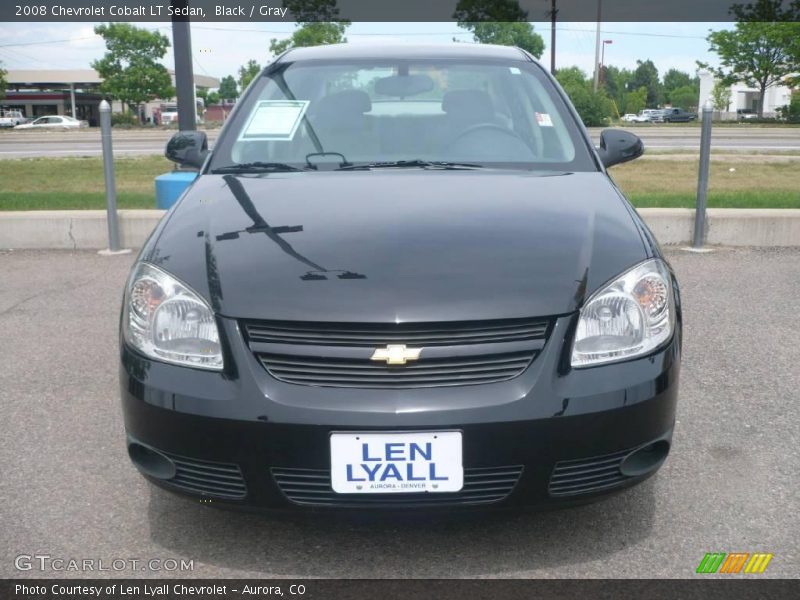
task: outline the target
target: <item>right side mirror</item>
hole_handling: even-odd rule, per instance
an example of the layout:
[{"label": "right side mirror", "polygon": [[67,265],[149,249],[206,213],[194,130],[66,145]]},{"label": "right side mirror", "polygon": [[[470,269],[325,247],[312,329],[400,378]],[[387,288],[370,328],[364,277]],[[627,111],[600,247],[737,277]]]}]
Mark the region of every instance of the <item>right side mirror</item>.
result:
[{"label": "right side mirror", "polygon": [[179,131],[171,138],[166,147],[165,156],[170,160],[184,166],[200,169],[202,166],[208,154],[208,147],[207,136],[205,132],[195,131]]},{"label": "right side mirror", "polygon": [[644,145],[641,139],[637,136],[627,131],[615,129],[606,129],[601,133],[600,144],[598,149],[598,153],[605,167],[609,167],[638,158],[644,153]]}]

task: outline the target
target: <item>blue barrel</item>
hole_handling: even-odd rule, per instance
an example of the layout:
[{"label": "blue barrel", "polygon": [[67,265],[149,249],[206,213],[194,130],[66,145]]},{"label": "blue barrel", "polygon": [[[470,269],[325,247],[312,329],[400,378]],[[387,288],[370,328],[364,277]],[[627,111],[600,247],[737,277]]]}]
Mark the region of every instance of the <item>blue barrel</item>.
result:
[{"label": "blue barrel", "polygon": [[174,205],[189,185],[194,181],[198,174],[197,172],[189,171],[172,171],[171,172],[155,177],[156,205],[158,209],[169,209]]}]

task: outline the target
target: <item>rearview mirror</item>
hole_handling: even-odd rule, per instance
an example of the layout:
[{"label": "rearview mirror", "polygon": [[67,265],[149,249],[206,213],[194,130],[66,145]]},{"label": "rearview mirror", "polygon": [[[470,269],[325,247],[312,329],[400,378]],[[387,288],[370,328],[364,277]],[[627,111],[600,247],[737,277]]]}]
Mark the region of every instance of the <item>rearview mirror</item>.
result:
[{"label": "rearview mirror", "polygon": [[180,165],[200,169],[202,166],[208,154],[208,144],[206,132],[194,131],[180,131],[171,138],[166,147],[165,156],[170,160]]},{"label": "rearview mirror", "polygon": [[638,158],[644,153],[644,145],[642,141],[638,136],[626,131],[614,129],[606,129],[601,133],[600,144],[598,149],[598,153],[605,167],[609,167]]},{"label": "rearview mirror", "polygon": [[403,98],[413,96],[430,91],[434,88],[434,82],[432,78],[423,74],[415,75],[397,75],[389,76],[378,79],[375,83],[375,94],[393,97],[401,97]]}]

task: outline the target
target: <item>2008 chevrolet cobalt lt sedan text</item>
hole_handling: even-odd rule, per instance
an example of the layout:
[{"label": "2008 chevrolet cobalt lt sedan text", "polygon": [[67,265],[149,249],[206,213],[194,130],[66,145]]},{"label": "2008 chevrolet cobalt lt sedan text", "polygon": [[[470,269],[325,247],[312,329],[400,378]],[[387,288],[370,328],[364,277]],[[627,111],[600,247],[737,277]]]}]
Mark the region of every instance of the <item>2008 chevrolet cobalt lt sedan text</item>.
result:
[{"label": "2008 chevrolet cobalt lt sedan text", "polygon": [[262,71],[240,100],[210,153],[203,132],[180,132],[168,143],[167,157],[199,170],[199,176],[150,237],[132,271],[125,290],[121,321],[121,390],[130,459],[149,480],[170,490],[247,507],[407,508],[453,506],[547,506],[591,500],[641,481],[659,468],[669,452],[675,416],[681,344],[681,310],[677,282],[650,231],[609,178],[605,167],[640,156],[644,147],[635,135],[608,129],[597,150],[559,85],[531,56],[516,48],[454,44],[446,46],[333,46],[290,50]]}]

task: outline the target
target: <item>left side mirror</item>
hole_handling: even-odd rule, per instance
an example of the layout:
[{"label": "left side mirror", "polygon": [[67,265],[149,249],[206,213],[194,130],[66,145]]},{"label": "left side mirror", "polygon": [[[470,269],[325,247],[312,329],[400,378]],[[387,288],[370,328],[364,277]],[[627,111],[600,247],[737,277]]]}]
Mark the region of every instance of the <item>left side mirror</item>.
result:
[{"label": "left side mirror", "polygon": [[194,131],[180,131],[171,138],[166,147],[165,156],[170,160],[183,166],[195,168],[201,168],[208,154],[208,144],[206,132]]},{"label": "left side mirror", "polygon": [[600,157],[606,168],[638,158],[644,153],[644,145],[642,141],[638,136],[626,131],[614,129],[606,129],[601,133],[600,144],[598,151]]}]

